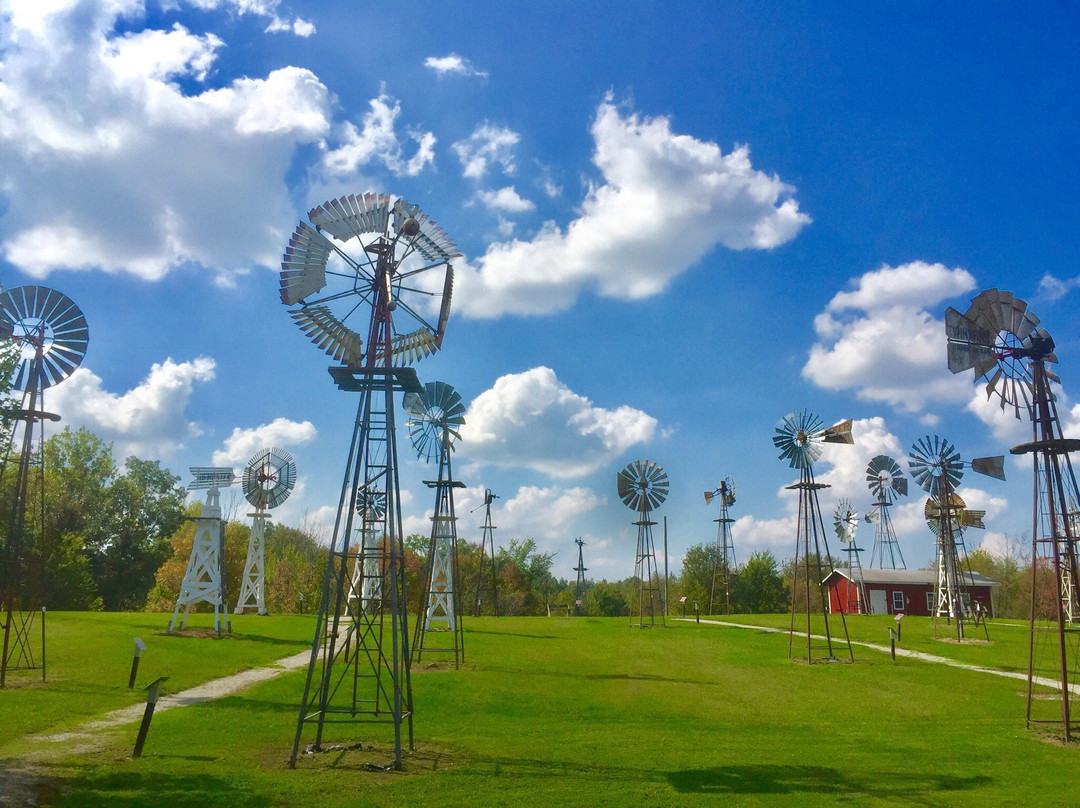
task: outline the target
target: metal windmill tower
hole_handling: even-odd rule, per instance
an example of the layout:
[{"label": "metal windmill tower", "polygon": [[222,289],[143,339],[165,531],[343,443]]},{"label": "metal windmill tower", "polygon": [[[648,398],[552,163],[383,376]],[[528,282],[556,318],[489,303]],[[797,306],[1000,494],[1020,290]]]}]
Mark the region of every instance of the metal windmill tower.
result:
[{"label": "metal windmill tower", "polygon": [[[830,555],[818,499],[818,491],[830,486],[815,482],[812,464],[822,455],[822,443],[852,444],[851,419],[824,429],[821,419],[807,410],[797,410],[784,417],[776,428],[773,438],[774,446],[781,451],[779,458],[788,460],[790,466],[800,470],[800,482],[786,487],[799,492],[797,535],[792,582],[792,607],[789,635],[789,659],[793,653],[797,589],[801,564],[804,587],[804,604],[806,615],[806,662],[811,663],[815,661],[811,628],[812,590],[817,589],[823,618],[826,642],[823,659],[835,662],[827,598],[823,583],[828,572],[825,568]],[[851,662],[853,657],[844,614],[842,610],[840,616]]]},{"label": "metal windmill tower", "polygon": [[586,583],[584,574],[588,569],[584,566],[583,555],[583,551],[584,541],[579,537],[574,540],[578,547],[578,558],[577,565],[574,569],[577,574],[575,589],[575,607],[579,614],[587,613],[586,588]]},{"label": "metal windmill tower", "polygon": [[849,614],[861,614],[870,613],[860,556],[862,549],[856,546],[855,538],[859,522],[859,516],[849,499],[844,498],[839,501],[834,512],[834,529],[847,555],[849,573],[852,586],[847,586],[848,598],[843,610]]},{"label": "metal windmill tower", "polygon": [[719,517],[713,521],[718,523],[712,578],[710,588],[709,614],[716,614],[715,607],[718,586],[724,592],[725,614],[730,614],[730,573],[737,565],[730,527],[734,520],[729,517],[729,508],[736,502],[736,490],[734,480],[729,476],[723,479],[714,491],[704,493],[705,502],[707,506],[718,496],[720,503]]},{"label": "metal windmill tower", "polygon": [[[1032,529],[1032,585],[1027,702],[1027,724],[1061,725],[1066,742],[1080,730],[1070,708],[1070,680],[1074,686],[1080,676],[1080,636],[1072,629],[1080,619],[1080,572],[1077,521],[1069,516],[1080,496],[1070,456],[1080,450],[1080,440],[1064,438],[1051,383],[1060,381],[1046,366],[1057,361],[1054,341],[1025,302],[1008,292],[990,288],[976,296],[965,314],[949,307],[945,319],[948,344],[948,367],[954,374],[973,369],[976,380],[985,380],[988,399],[997,396],[1002,410],[1010,409],[1018,419],[1024,411],[1032,426],[1032,441],[1010,448],[1012,454],[1029,454],[1033,456],[1034,490]],[[1034,692],[1035,679],[1044,673],[1057,681],[1060,694],[1060,718],[1033,714],[1038,705]],[[1036,607],[1039,578],[1047,576],[1057,596],[1045,616]]]},{"label": "metal windmill tower", "polygon": [[875,534],[869,567],[874,568],[876,560],[880,569],[897,569],[897,559],[902,570],[907,568],[891,520],[889,509],[897,496],[906,496],[908,491],[908,482],[899,465],[893,458],[887,455],[878,455],[871,460],[866,469],[866,477],[869,488],[876,498],[873,506],[865,515],[866,521],[875,525]]},{"label": "metal windmill tower", "polygon": [[256,510],[250,514],[252,523],[240,591],[235,611],[239,615],[246,609],[254,608],[260,616],[268,614],[265,599],[265,533],[266,523],[270,518],[268,511],[282,504],[289,496],[296,482],[296,465],[289,453],[277,448],[267,448],[260,451],[249,460],[242,476],[242,489],[248,501]]},{"label": "metal windmill tower", "polygon": [[167,634],[174,630],[181,608],[184,612],[181,625],[185,629],[191,606],[205,601],[213,606],[215,632],[220,636],[223,629],[230,631],[225,580],[224,526],[220,504],[220,489],[235,484],[237,478],[233,468],[205,467],[191,467],[190,471],[194,478],[187,490],[207,490],[206,496],[200,517],[194,517],[196,530],[187,568],[179,592],[173,615],[168,624]]},{"label": "metal windmill tower", "polygon": [[[485,518],[482,528],[476,590],[475,616],[480,617],[483,605],[483,596],[486,590],[490,595],[490,600],[493,616],[499,616],[498,597],[497,572],[495,566],[495,555],[493,531],[498,528],[491,523],[491,504],[498,496],[489,489],[485,489],[484,500],[481,507],[485,508]],[[485,553],[489,553],[487,560],[488,576],[485,578]]]},{"label": "metal windmill tower", "polygon": [[963,527],[982,527],[983,511],[969,511],[955,491],[966,465],[978,473],[1004,480],[1003,456],[978,458],[966,463],[948,440],[935,435],[922,438],[913,445],[908,459],[913,479],[931,496],[925,510],[928,521],[938,538],[937,565],[938,571],[934,618],[943,617],[955,622],[957,640],[964,638],[964,622],[972,617],[972,605],[967,590],[971,578],[963,538]]},{"label": "metal windmill tower", "polygon": [[349,549],[352,568],[351,580],[346,609],[357,614],[374,614],[380,607],[386,552],[386,543],[382,529],[386,516],[386,494],[378,489],[362,489],[356,494],[355,505],[356,515],[360,517],[360,524],[356,531],[360,537],[358,547]]},{"label": "metal windmill tower", "polygon": [[[19,441],[18,462],[0,561],[0,608],[3,612],[3,643],[0,655],[0,688],[6,687],[8,670],[40,668],[45,681],[45,565],[46,549],[44,545],[44,421],[60,421],[60,416],[44,410],[44,390],[66,379],[81,363],[88,346],[88,327],[81,310],[65,295],[47,286],[17,287],[0,294],[0,338],[13,339],[22,349],[12,382],[13,389],[22,392],[21,404],[16,414],[0,473],[2,479],[17,440]],[[40,506],[41,562],[39,587],[30,586],[27,573],[27,508],[34,464],[38,471],[36,482]],[[34,623],[40,613],[40,652],[35,656]],[[38,460],[33,458],[36,432]]]},{"label": "metal windmill tower", "polygon": [[617,474],[617,491],[620,498],[628,507],[635,511],[638,518],[632,523],[638,528],[634,574],[638,581],[638,627],[645,627],[645,616],[648,611],[650,627],[655,625],[656,615],[660,616],[661,623],[666,625],[651,527],[657,523],[651,520],[651,512],[665,501],[669,488],[668,477],[659,464],[645,459],[631,462]]},{"label": "metal windmill tower", "polygon": [[[419,457],[429,461],[436,458],[439,465],[437,480],[424,482],[429,487],[435,489],[436,497],[425,577],[424,594],[421,599],[413,644],[414,661],[420,662],[424,651],[453,653],[455,668],[464,660],[464,645],[460,587],[458,577],[457,534],[454,489],[466,487],[452,477],[451,454],[460,436],[459,430],[464,423],[465,408],[460,395],[451,385],[441,382],[425,384],[421,393],[407,393],[402,406],[410,416],[409,425],[410,437]],[[435,640],[441,633],[450,640]]]},{"label": "metal windmill tower", "polygon": [[[359,394],[332,537],[322,597],[290,764],[295,765],[305,725],[314,725],[314,749],[321,749],[327,722],[376,722],[393,724],[394,768],[401,768],[403,727],[412,746],[413,710],[396,429],[395,395],[423,390],[411,365],[440,349],[449,315],[453,278],[451,259],[461,255],[450,238],[416,206],[384,194],[364,194],[331,200],[309,212],[310,225],[300,221],[284,253],[279,296],[300,328],[326,353],[342,364],[329,370],[339,389]],[[350,568],[365,564],[364,552],[376,550],[379,563],[369,568],[380,577],[379,595],[361,609],[349,608]],[[361,526],[377,538],[377,548],[360,547],[359,558],[351,545],[361,492],[385,495],[385,508],[371,510]]]}]

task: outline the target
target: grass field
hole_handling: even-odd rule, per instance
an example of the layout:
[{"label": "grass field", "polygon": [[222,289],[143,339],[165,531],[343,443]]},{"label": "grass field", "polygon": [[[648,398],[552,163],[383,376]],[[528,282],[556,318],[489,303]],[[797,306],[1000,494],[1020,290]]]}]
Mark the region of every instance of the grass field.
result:
[{"label": "grass field", "polygon": [[[623,619],[545,618],[487,618],[466,620],[467,664],[459,671],[419,666],[413,670],[417,747],[402,772],[372,773],[363,764],[389,760],[390,727],[365,725],[336,726],[336,750],[302,758],[296,771],[287,769],[304,673],[292,672],[232,696],[155,715],[143,758],[131,759],[137,724],[103,730],[89,747],[42,739],[144,698],[126,688],[134,635],[147,641],[139,683],[168,674],[167,693],[293,654],[309,645],[313,619],[303,617],[237,618],[229,638],[163,635],[166,615],[50,614],[49,683],[43,686],[24,673],[0,697],[0,805],[129,806],[157,805],[210,806],[598,806],[803,805],[1080,806],[1080,744],[1067,748],[1024,731],[1024,683],[987,674],[899,658],[856,646],[856,664],[806,664],[787,660],[787,636],[757,631],[670,620],[667,629],[632,630]],[[907,618],[901,646],[1011,671],[1025,668],[1025,633],[1021,627],[991,624],[991,645],[957,645],[936,640],[927,620]],[[851,637],[888,646],[888,618],[851,617]],[[733,622],[787,627],[786,616],[736,616]]]}]

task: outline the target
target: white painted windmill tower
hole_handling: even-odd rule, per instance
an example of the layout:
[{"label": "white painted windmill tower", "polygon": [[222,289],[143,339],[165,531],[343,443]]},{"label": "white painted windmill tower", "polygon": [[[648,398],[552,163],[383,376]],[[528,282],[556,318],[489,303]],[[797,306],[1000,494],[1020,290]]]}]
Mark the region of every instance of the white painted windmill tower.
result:
[{"label": "white painted windmill tower", "polygon": [[267,521],[271,518],[268,510],[276,507],[286,500],[294,487],[296,478],[296,466],[290,454],[277,448],[267,448],[260,451],[249,460],[242,478],[242,490],[255,511],[249,515],[252,519],[247,554],[235,613],[239,614],[252,607],[260,615],[268,614],[265,599],[265,531]]}]

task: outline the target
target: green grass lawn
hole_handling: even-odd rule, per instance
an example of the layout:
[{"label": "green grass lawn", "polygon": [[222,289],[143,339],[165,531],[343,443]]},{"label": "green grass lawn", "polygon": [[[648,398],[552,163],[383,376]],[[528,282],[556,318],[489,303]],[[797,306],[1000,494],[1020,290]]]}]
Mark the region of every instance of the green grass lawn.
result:
[{"label": "green grass lawn", "polygon": [[[223,806],[593,806],[808,805],[1074,806],[1080,803],[1080,744],[1068,749],[1025,732],[1022,682],[856,648],[856,664],[806,664],[787,660],[787,635],[672,621],[667,629],[632,630],[625,619],[540,618],[466,620],[467,664],[459,671],[421,666],[413,670],[417,747],[402,772],[368,773],[364,763],[389,761],[390,727],[383,725],[337,725],[327,742],[340,748],[302,758],[296,771],[287,769],[304,673],[287,674],[232,697],[156,715],[142,760],[130,759],[136,725],[105,732],[98,747],[73,753],[25,737],[19,717],[44,703],[80,692],[79,717],[92,716],[135,699],[125,690],[133,630],[151,645],[143,665],[172,676],[167,689],[294,653],[310,641],[311,618],[247,618],[230,639],[158,636],[159,615],[58,615],[50,652],[58,657],[62,622],[83,638],[82,662],[65,671],[58,660],[55,682],[0,692],[0,717],[7,740],[0,749],[0,777],[16,775],[18,758],[32,755],[26,788],[36,788],[42,805],[125,807],[146,805]],[[986,655],[975,663],[1024,667],[1024,631],[1015,628],[1016,646],[991,625],[992,645],[959,646],[934,640],[927,620],[905,620],[902,647],[919,644],[942,656]],[[849,619],[852,637],[888,645],[886,621],[875,617]],[[49,708],[50,719],[31,723],[32,731],[78,723],[70,711]],[[772,616],[759,623],[786,626],[788,618]]]}]

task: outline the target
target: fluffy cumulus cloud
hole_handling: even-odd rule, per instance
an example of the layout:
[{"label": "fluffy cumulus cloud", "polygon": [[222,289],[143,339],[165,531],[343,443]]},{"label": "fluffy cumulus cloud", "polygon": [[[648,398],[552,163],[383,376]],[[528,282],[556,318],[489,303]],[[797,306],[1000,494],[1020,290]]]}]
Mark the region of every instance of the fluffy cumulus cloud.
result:
[{"label": "fluffy cumulus cloud", "polygon": [[225,9],[238,15],[253,15],[267,20],[266,32],[289,32],[301,37],[306,37],[315,33],[315,25],[309,21],[298,17],[290,18],[280,14],[281,0],[188,0],[192,6],[203,9]]},{"label": "fluffy cumulus cloud", "polygon": [[370,109],[363,118],[359,129],[351,122],[344,122],[338,136],[339,144],[325,153],[322,165],[330,176],[350,175],[371,162],[378,162],[396,176],[416,176],[429,164],[433,163],[436,138],[432,132],[408,128],[407,134],[416,144],[412,155],[407,157],[396,129],[396,123],[401,111],[400,103],[384,92],[370,102]]},{"label": "fluffy cumulus cloud", "polygon": [[631,446],[651,439],[657,431],[657,420],[642,411],[626,406],[609,409],[594,406],[589,399],[574,392],[561,382],[550,368],[538,367],[524,372],[500,377],[491,388],[477,396],[468,409],[462,435],[462,458],[470,466],[489,465],[512,468],[529,468],[560,479],[578,477],[602,468]]},{"label": "fluffy cumulus cloud", "polygon": [[468,59],[451,52],[448,56],[438,57],[431,56],[425,59],[424,65],[440,76],[453,75],[486,78],[488,74],[475,68]]},{"label": "fluffy cumulus cloud", "polygon": [[452,144],[452,148],[462,164],[463,176],[474,179],[482,179],[493,164],[497,164],[506,175],[513,175],[516,169],[514,150],[520,139],[519,134],[507,128],[498,126],[485,122],[477,127],[470,137]]},{"label": "fluffy cumulus cloud", "polygon": [[595,146],[593,161],[600,173],[600,181],[590,187],[581,206],[581,214],[565,228],[548,221],[532,239],[492,244],[474,267],[463,267],[461,285],[472,288],[462,296],[466,315],[488,317],[509,313],[542,314],[569,308],[585,287],[618,299],[638,299],[661,293],[672,279],[692,267],[719,244],[733,250],[774,248],[791,240],[811,221],[792,196],[794,189],[775,176],[754,169],[746,145],[725,154],[717,144],[673,132],[667,117],[648,118],[623,111],[608,99],[599,106],[592,130]]},{"label": "fluffy cumulus cloud", "polygon": [[928,311],[944,300],[974,290],[975,280],[966,270],[921,262],[914,262],[896,267],[884,266],[857,279],[854,290],[838,293],[813,323],[818,338],[802,371],[804,378],[828,390],[854,390],[859,400],[881,402],[905,412],[919,412],[929,403],[963,404],[970,398],[971,379],[951,375],[946,366],[944,323]]},{"label": "fluffy cumulus cloud", "polygon": [[[166,30],[138,29],[144,10],[142,1],[60,0],[49,4],[11,3],[0,6],[0,186],[13,202],[0,220],[0,250],[7,260],[37,278],[56,270],[98,268],[157,280],[178,264],[192,262],[215,268],[222,280],[255,264],[274,265],[293,217],[284,176],[297,145],[317,142],[328,132],[330,102],[326,88],[309,70],[287,66],[260,78],[241,78],[214,88],[202,87],[225,43],[212,34],[196,35],[178,23]],[[272,29],[308,30],[309,23],[281,18],[273,0],[206,0],[204,4],[268,18]]]},{"label": "fluffy cumulus cloud", "polygon": [[536,206],[530,201],[523,198],[518,194],[513,185],[494,191],[478,191],[478,198],[488,209],[509,213],[521,213],[533,210]]},{"label": "fluffy cumulus cloud", "polygon": [[256,427],[247,429],[236,428],[224,442],[223,448],[214,452],[212,459],[213,465],[242,467],[259,451],[268,447],[279,447],[284,448],[304,444],[314,439],[318,433],[310,421],[297,422],[282,417]]},{"label": "fluffy cumulus cloud", "polygon": [[1068,279],[1061,279],[1048,273],[1040,279],[1038,290],[1038,297],[1052,301],[1059,300],[1068,294],[1071,290],[1080,286],[1080,276],[1075,277]]},{"label": "fluffy cumulus cloud", "polygon": [[115,394],[103,389],[101,378],[85,367],[79,368],[61,385],[50,391],[48,407],[62,416],[64,425],[74,428],[85,427],[106,440],[114,442],[117,458],[133,455],[146,459],[167,458],[184,446],[184,440],[202,433],[200,426],[186,419],[184,411],[196,384],[211,381],[215,375],[215,363],[211,358],[201,357],[189,362],[175,362],[171,358],[153,365],[146,379],[133,389],[123,394]]}]

